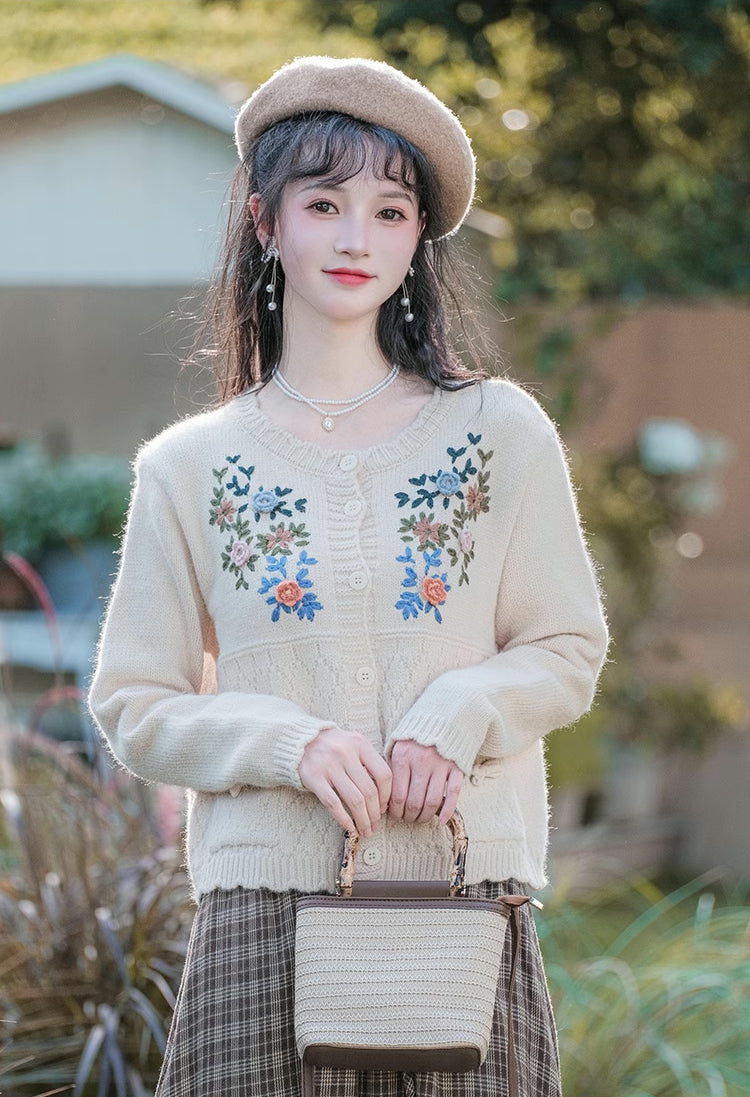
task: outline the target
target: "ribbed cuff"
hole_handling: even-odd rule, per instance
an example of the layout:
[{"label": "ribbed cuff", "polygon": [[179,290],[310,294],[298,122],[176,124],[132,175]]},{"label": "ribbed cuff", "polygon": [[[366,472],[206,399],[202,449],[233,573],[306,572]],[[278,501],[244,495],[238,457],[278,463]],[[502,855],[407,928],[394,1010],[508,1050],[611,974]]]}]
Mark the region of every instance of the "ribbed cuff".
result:
[{"label": "ribbed cuff", "polygon": [[385,743],[385,753],[388,758],[396,741],[412,740],[424,746],[434,746],[442,757],[455,763],[465,775],[469,775],[487,731],[483,721],[479,719],[473,720],[464,713],[460,718],[449,720],[444,714],[432,713],[418,713],[413,710],[406,714]]},{"label": "ribbed cuff", "polygon": [[310,719],[287,724],[275,744],[273,759],[275,769],[280,775],[280,782],[300,790],[304,787],[299,776],[299,767],[306,747],[322,730],[335,726],[328,721],[311,718]]}]

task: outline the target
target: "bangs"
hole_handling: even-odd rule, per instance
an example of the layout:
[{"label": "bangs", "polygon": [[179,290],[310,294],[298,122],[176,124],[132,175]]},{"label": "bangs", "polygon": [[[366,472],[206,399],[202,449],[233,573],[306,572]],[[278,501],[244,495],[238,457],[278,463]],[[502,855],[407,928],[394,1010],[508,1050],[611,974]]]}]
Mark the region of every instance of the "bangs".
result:
[{"label": "bangs", "polygon": [[415,196],[420,213],[424,213],[427,227],[433,227],[439,235],[445,220],[434,170],[424,154],[401,135],[387,128],[356,119],[351,116],[332,112],[309,112],[296,115],[277,123],[259,137],[248,157],[251,190],[262,195],[272,215],[278,210],[283,189],[288,183],[316,177],[332,185],[339,185],[368,169],[376,179],[396,183]]},{"label": "bangs", "polygon": [[395,182],[420,198],[420,183],[424,175],[418,162],[422,156],[407,140],[389,129],[364,122],[345,115],[316,113],[297,117],[294,138],[289,147],[289,180],[294,181],[309,178],[320,178],[330,185],[339,185],[354,177],[364,170],[371,172],[375,178]]}]

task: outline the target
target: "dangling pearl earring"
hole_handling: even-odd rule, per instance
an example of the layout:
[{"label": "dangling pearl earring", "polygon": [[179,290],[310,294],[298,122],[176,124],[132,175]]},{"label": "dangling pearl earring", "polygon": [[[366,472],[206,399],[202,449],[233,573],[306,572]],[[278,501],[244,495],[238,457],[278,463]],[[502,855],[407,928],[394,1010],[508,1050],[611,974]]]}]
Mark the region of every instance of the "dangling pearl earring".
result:
[{"label": "dangling pearl earring", "polygon": [[271,237],[262,256],[262,262],[267,263],[272,261],[273,264],[271,272],[270,280],[265,288],[270,297],[267,305],[268,311],[274,311],[278,308],[275,296],[277,276],[277,264],[280,256],[273,237]]},{"label": "dangling pearl earring", "polygon": [[[400,302],[400,304],[406,308],[404,319],[406,323],[410,323],[414,320],[414,315],[411,310],[409,294],[405,280],[402,283],[402,296]],[[414,276],[414,268],[410,266],[408,270],[408,276]]]}]

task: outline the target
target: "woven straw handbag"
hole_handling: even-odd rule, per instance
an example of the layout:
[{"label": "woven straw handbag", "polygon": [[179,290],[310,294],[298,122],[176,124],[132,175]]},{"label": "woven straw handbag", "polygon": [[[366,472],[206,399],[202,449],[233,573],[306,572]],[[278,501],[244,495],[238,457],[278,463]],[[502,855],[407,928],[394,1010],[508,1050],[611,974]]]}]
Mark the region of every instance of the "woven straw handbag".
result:
[{"label": "woven straw handbag", "polygon": [[[510,923],[514,947],[511,975],[505,994],[509,1016],[519,937],[518,907],[533,900],[526,896],[507,896],[493,901],[463,897],[465,862],[468,842],[461,816],[457,811],[449,822],[453,837],[453,865],[449,881],[354,881],[354,862],[359,835],[347,832],[336,895],[313,895],[298,900],[295,951],[295,1035],[303,1069],[302,1097],[315,1097],[315,1066],[367,1070],[466,1072],[480,1067],[488,1052],[506,930]],[[516,1062],[512,1039],[508,1048],[510,1093],[517,1094]]]}]

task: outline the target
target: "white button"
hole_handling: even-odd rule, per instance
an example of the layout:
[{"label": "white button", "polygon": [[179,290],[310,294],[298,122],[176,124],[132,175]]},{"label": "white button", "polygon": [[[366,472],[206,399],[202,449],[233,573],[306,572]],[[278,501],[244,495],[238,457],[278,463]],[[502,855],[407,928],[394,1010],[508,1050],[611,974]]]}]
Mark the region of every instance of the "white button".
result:
[{"label": "white button", "polygon": [[354,517],[359,514],[362,509],[362,504],[360,500],[356,499],[350,499],[345,503],[343,508],[345,515]]},{"label": "white button", "polygon": [[361,667],[356,672],[355,677],[357,682],[361,685],[368,685],[373,683],[375,679],[375,674],[373,669],[369,667]]},{"label": "white button", "polygon": [[342,471],[351,471],[358,465],[358,459],[356,455],[352,453],[350,453],[343,456],[340,461],[339,466]]},{"label": "white button", "polygon": [[373,847],[367,847],[363,853],[363,859],[367,865],[376,865],[382,860],[382,854],[379,848]]},{"label": "white button", "polygon": [[362,571],[355,571],[350,574],[348,582],[351,588],[355,590],[361,590],[367,587],[368,583],[368,577],[366,573]]}]

